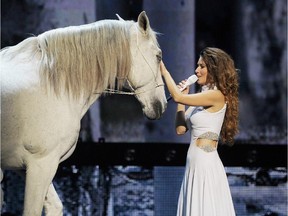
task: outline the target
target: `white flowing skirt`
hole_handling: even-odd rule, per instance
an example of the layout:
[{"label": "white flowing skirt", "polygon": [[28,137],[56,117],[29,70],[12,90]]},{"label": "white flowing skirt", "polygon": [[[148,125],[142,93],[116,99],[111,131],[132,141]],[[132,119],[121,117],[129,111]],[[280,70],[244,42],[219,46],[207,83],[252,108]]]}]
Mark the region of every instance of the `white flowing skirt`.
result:
[{"label": "white flowing skirt", "polygon": [[189,148],[187,155],[187,159],[185,172],[180,192],[178,203],[177,216],[235,216],[235,212],[229,187],[228,181],[224,167],[220,159],[217,151],[210,152],[206,152],[198,147],[193,142]]}]

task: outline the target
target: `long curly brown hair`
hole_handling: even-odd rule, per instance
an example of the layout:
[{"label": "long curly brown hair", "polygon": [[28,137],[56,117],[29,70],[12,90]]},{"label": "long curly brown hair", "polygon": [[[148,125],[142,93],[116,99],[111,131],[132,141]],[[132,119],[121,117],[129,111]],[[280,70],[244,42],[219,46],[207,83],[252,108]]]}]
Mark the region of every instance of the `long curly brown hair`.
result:
[{"label": "long curly brown hair", "polygon": [[221,132],[220,137],[222,143],[232,145],[234,144],[234,138],[238,131],[238,121],[239,109],[238,102],[239,104],[238,93],[238,86],[239,88],[238,79],[238,75],[237,70],[235,67],[233,59],[225,52],[218,48],[207,47],[202,50],[200,54],[207,67],[208,72],[206,84],[210,84],[210,88],[215,86],[224,94],[227,105],[227,108]]}]

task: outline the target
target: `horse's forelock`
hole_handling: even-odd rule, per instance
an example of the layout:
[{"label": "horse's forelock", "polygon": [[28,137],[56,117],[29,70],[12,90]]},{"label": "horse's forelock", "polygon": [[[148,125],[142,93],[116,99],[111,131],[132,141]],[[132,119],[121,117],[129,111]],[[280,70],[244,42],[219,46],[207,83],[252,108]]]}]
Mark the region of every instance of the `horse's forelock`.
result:
[{"label": "horse's forelock", "polygon": [[[102,92],[108,86],[114,88],[116,77],[122,78],[127,76],[131,69],[130,37],[129,32],[130,23],[109,20],[105,20],[91,24],[75,27],[70,27],[48,31],[38,36],[38,41],[42,54],[41,79],[45,86],[49,86],[58,94],[64,90],[74,97],[78,98],[81,94],[88,95],[94,92]],[[120,80],[118,88],[121,88],[123,83]]]}]

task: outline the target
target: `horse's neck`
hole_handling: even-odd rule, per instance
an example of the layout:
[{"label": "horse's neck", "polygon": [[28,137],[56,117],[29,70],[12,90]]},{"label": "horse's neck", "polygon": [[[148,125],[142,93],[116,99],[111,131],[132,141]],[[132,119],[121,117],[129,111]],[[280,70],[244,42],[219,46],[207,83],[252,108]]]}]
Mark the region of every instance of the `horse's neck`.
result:
[{"label": "horse's neck", "polygon": [[82,101],[83,104],[81,112],[81,116],[82,118],[94,102],[98,99],[100,95],[98,94],[94,94],[89,97],[90,98],[84,99]]},{"label": "horse's neck", "polygon": [[[1,55],[1,85],[4,92],[10,93],[14,93],[20,91],[24,89],[29,89],[33,88],[39,84],[38,62],[39,62],[37,57],[29,55],[30,53],[23,52],[14,57],[9,56]],[[33,64],[30,63],[32,60]]]}]

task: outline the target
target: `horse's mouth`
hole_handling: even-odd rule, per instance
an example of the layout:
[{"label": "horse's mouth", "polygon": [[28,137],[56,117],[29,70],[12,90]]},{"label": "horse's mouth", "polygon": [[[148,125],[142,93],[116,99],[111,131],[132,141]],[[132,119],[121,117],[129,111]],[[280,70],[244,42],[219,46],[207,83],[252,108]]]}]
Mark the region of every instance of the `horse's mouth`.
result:
[{"label": "horse's mouth", "polygon": [[157,120],[161,118],[166,109],[167,105],[167,103],[166,102],[163,106],[162,103],[159,101],[155,102],[152,106],[152,107],[149,108],[145,106],[141,106],[144,108],[142,109],[145,116],[150,120]]}]

